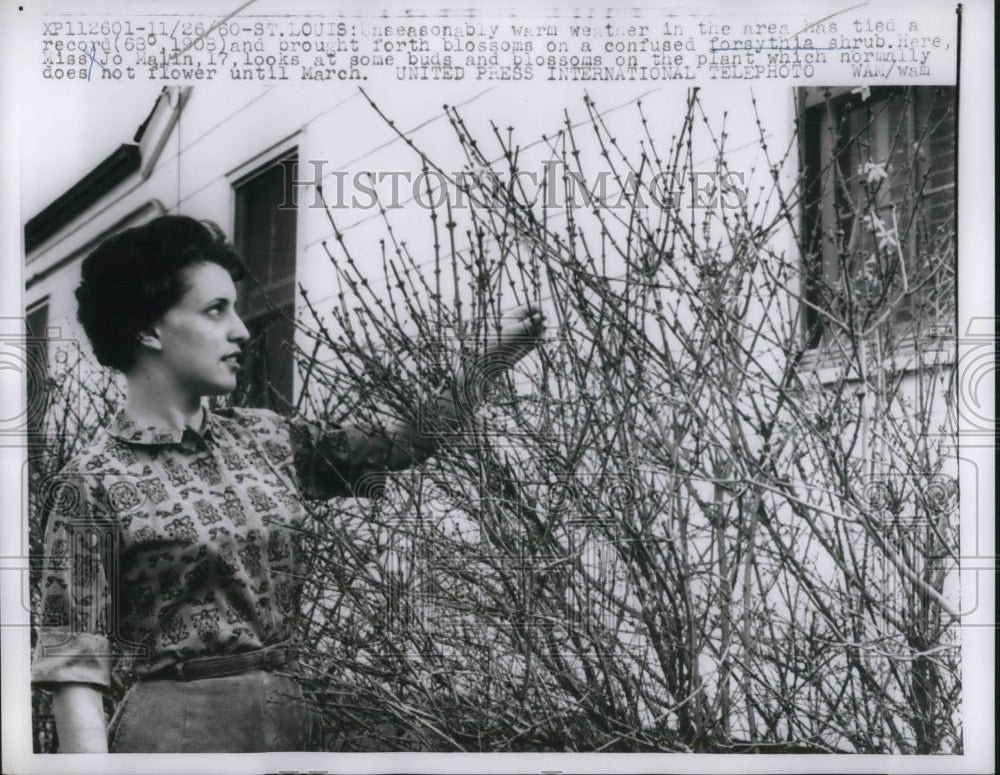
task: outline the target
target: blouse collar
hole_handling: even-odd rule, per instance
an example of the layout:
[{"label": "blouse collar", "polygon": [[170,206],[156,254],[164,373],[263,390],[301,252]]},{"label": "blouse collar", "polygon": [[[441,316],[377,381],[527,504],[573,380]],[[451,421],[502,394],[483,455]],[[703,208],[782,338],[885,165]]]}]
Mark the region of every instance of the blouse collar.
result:
[{"label": "blouse collar", "polygon": [[135,444],[152,445],[168,445],[180,443],[186,433],[193,433],[203,438],[211,438],[214,434],[214,422],[211,411],[205,409],[201,426],[197,431],[189,426],[181,429],[153,425],[141,426],[122,409],[114,416],[107,429],[108,434],[121,441]]}]

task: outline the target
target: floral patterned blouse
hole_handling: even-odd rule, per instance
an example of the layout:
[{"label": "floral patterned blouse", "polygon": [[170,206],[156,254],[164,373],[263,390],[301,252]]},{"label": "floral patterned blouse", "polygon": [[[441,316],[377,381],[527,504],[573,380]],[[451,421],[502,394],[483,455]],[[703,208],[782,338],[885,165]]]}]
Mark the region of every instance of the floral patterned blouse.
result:
[{"label": "floral patterned blouse", "polygon": [[382,471],[353,455],[345,431],[335,427],[324,431],[304,420],[286,418],[266,410],[236,409],[206,413],[201,430],[140,428],[123,412],[37,496],[47,498],[46,559],[42,574],[42,618],[32,666],[32,680],[37,684],[80,682],[108,687],[113,661],[122,655],[140,675],[195,657],[252,650],[289,639],[294,628],[306,560],[304,537],[308,527],[302,499],[326,499],[336,496],[367,495],[380,486]]}]

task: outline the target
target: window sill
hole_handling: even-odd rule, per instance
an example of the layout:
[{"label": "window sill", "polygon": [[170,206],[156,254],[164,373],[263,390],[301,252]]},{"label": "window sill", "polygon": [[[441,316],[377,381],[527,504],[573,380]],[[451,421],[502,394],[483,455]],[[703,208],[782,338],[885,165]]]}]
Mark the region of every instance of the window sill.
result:
[{"label": "window sill", "polygon": [[[957,341],[952,333],[937,336],[929,335],[919,338],[911,338],[902,343],[893,354],[882,359],[878,362],[869,361],[868,367],[869,371],[911,373],[955,366],[957,358]],[[855,359],[848,359],[823,351],[821,347],[807,352],[799,365],[799,373],[824,385],[843,384],[857,384],[863,381]]]}]

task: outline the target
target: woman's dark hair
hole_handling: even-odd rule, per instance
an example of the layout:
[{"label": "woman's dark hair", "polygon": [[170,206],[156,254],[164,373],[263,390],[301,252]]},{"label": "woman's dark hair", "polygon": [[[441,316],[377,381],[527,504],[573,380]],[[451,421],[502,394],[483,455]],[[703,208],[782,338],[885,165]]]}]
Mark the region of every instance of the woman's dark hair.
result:
[{"label": "woman's dark hair", "polygon": [[80,284],[75,292],[78,305],[77,316],[91,344],[97,360],[103,365],[125,372],[132,367],[139,345],[138,336],[178,302],[187,289],[181,272],[190,266],[206,262],[216,263],[228,271],[234,281],[241,280],[247,269],[216,224],[183,216],[162,216],[141,226],[125,230],[106,240],[83,261]]}]

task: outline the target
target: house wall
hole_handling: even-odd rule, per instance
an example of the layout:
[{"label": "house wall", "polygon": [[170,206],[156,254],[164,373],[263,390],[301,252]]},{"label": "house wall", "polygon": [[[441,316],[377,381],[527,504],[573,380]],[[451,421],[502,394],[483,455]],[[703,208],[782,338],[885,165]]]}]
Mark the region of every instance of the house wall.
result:
[{"label": "house wall", "polygon": [[[249,86],[243,88],[196,86],[188,93],[147,179],[135,173],[27,256],[25,307],[48,299],[50,324],[62,337],[79,338],[73,295],[83,257],[112,232],[168,212],[215,220],[231,235],[234,217],[233,182],[287,147],[298,146],[300,180],[313,181],[318,163],[329,200],[336,194],[336,173],[346,173],[345,200],[353,193],[366,205],[370,197],[350,186],[356,172],[420,174],[421,161],[353,87],[279,87]],[[542,176],[553,151],[541,136],[553,137],[570,117],[582,159],[597,153],[581,91],[550,92],[500,87],[485,89],[473,83],[448,91],[448,104],[457,106],[471,134],[490,150],[490,158],[500,157],[491,122],[505,132],[513,125],[515,142],[522,146],[520,168]],[[440,90],[414,83],[405,89],[371,89],[370,98],[440,167],[449,172],[461,171],[467,163],[443,110]],[[687,90],[667,87],[652,92],[597,84],[587,93],[628,152],[636,152],[640,125],[635,103],[639,98],[652,136],[664,150],[681,128]],[[323,243],[335,249],[328,215],[315,205],[314,188],[305,185],[298,189],[297,281],[318,301],[333,295],[336,274]],[[745,120],[733,121],[732,92],[701,90],[713,126],[725,126],[731,168],[745,174],[748,187],[769,182],[766,161],[761,157],[755,125]],[[331,211],[355,258],[370,268],[373,283],[381,272],[378,245],[387,230],[376,208],[348,207]],[[412,187],[406,180],[400,186],[399,207],[388,212],[394,230],[421,262],[432,258],[429,211],[412,201]],[[756,97],[769,142],[784,155],[792,139],[793,106],[790,89],[765,89]],[[713,136],[704,131],[695,134],[692,157],[695,169],[714,170]],[[119,127],[120,142],[129,142],[136,127],[129,122]],[[136,100],[157,101],[156,90],[133,90]],[[391,195],[391,176],[376,188],[382,196]],[[784,173],[792,179],[796,166],[789,163]]]}]

